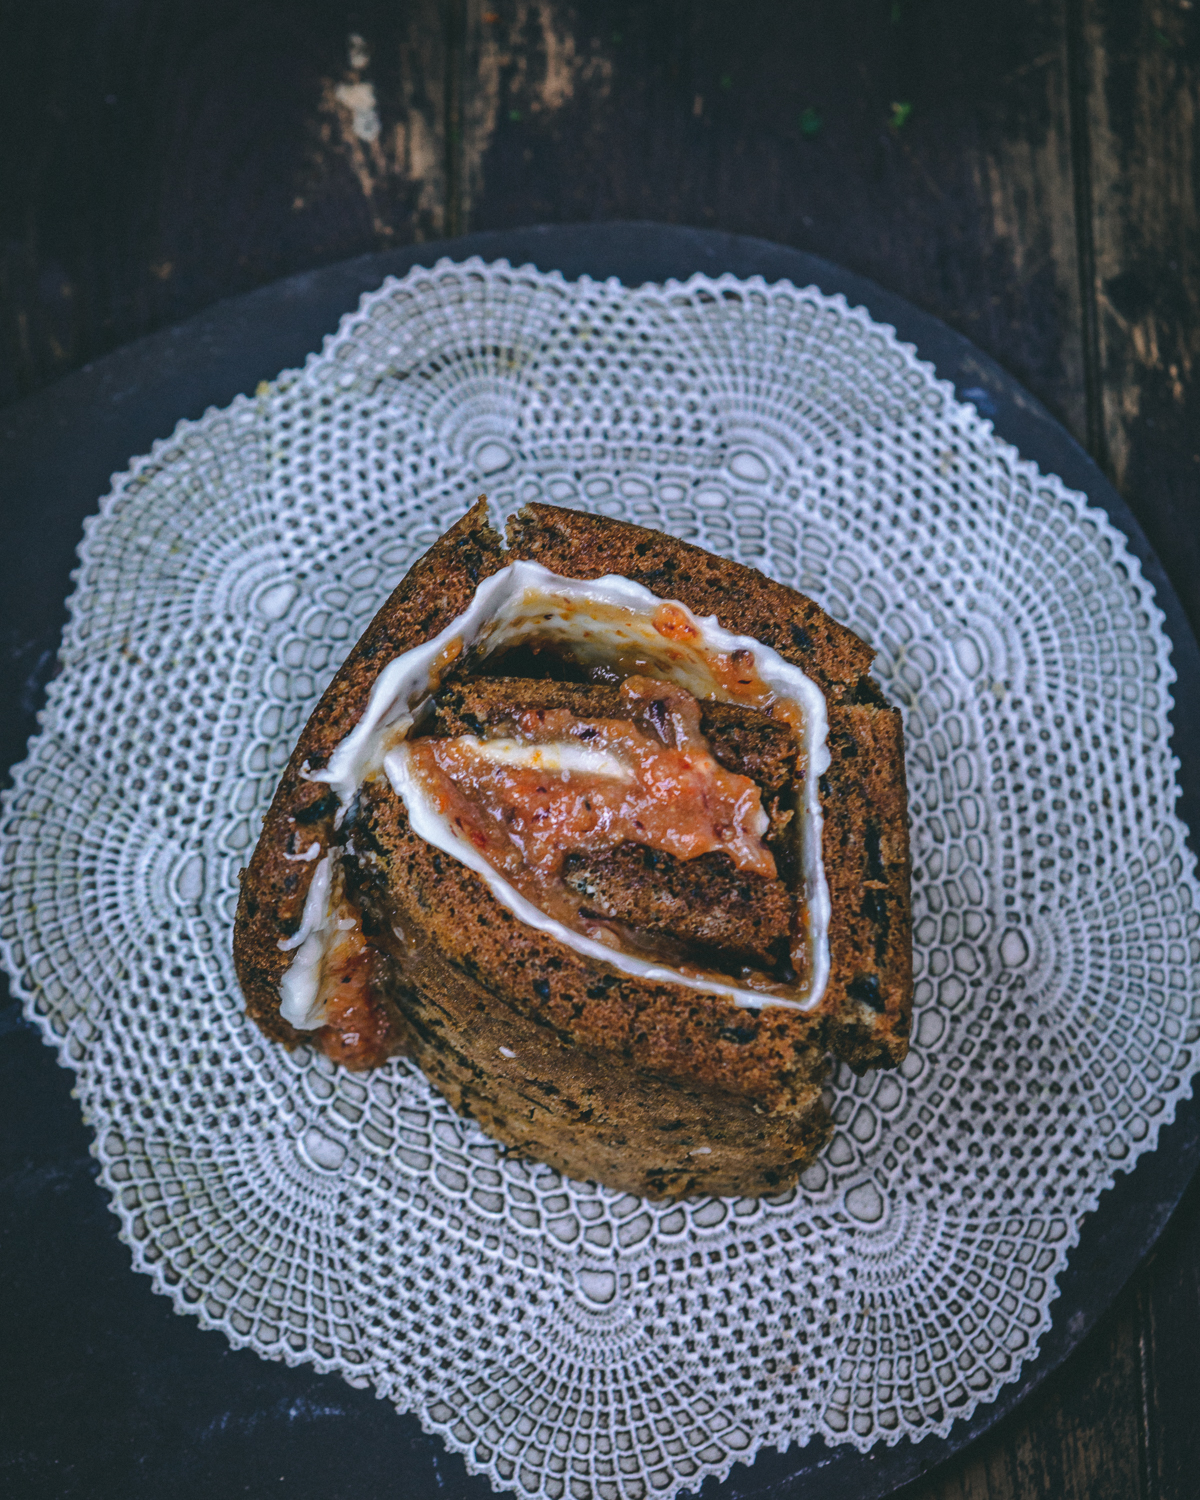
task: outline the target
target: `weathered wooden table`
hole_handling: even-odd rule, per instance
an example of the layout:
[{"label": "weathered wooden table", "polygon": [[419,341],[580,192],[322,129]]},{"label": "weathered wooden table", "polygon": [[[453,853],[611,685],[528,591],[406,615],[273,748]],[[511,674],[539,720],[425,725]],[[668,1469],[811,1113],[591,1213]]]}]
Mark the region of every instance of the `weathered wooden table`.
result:
[{"label": "weathered wooden table", "polygon": [[[820,0],[792,3],[415,0],[393,4],[45,0],[0,11],[2,277],[0,291],[0,402],[13,402],[101,354],[229,295],[358,253],[472,231],[538,223],[638,218],[718,228],[792,244],[867,275],[971,337],[1046,405],[1110,474],[1155,547],[1194,625],[1200,625],[1200,18],[1192,0],[1002,0],[984,9],[935,0]],[[0,1264],[44,1265],[98,1287],[96,1319],[36,1292],[5,1307],[22,1363],[5,1404],[0,1466],[19,1495],[218,1493],[204,1475],[245,1475],[245,1493],[308,1493],[299,1477],[338,1426],[337,1384],[299,1410],[286,1373],[195,1332],[137,1279],[120,1331],[103,1322],[101,1290],[134,1278],[86,1167],[86,1136],[63,1105],[68,1082],[8,1007],[0,1072],[28,1103],[23,1130],[1,1145],[11,1201],[31,1206],[0,1226]],[[1200,1192],[1194,1183],[1154,1254],[1074,1356],[1014,1417],[910,1493],[921,1500],[1114,1497],[1165,1500],[1200,1494]],[[37,576],[5,579],[30,605],[3,643],[6,679],[25,686],[2,731],[6,760],[19,755],[61,627],[60,557]],[[194,1340],[203,1345],[204,1381],[236,1385],[242,1406],[232,1415],[172,1378],[197,1379]],[[448,1495],[484,1493],[448,1455],[438,1469]],[[105,1243],[100,1256],[71,1248],[84,1221]]]}]

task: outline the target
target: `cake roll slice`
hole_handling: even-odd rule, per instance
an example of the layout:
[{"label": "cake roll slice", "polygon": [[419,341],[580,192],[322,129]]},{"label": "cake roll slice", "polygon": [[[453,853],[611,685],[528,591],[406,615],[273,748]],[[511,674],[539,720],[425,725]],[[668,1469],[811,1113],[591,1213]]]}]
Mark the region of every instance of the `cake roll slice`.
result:
[{"label": "cake roll slice", "polygon": [[510,519],[505,549],[479,503],[418,563],[380,611],[317,707],[286,769],[242,885],[234,952],[249,1012],[268,1034],[290,1047],[305,1040],[351,1068],[371,1067],[405,1050],[456,1108],[509,1147],[573,1174],[653,1197],[778,1191],[794,1182],[833,1128],[821,1099],[831,1051],[858,1069],[894,1065],[906,1052],[911,1000],[911,922],[902,736],[898,717],[869,676],[870,648],[800,595],[746,568],[641,527],[539,505]]},{"label": "cake roll slice", "polygon": [[[633,930],[647,948],[655,938],[678,949],[692,944],[708,966],[735,972],[748,966],[767,972],[787,971],[795,899],[787,880],[792,873],[786,833],[793,814],[780,795],[795,778],[799,748],[789,726],[750,706],[698,702],[699,733],[718,765],[756,785],[769,822],[764,840],[776,863],[776,877],[738,867],[728,854],[716,851],[682,860],[668,850],[635,841],[608,841],[606,848],[567,848],[561,874],[567,888],[581,898],[585,912]],[[611,685],[488,675],[453,682],[437,696],[431,733],[447,737],[479,735],[500,740],[515,730],[514,720],[528,714],[567,713],[581,726],[622,719],[646,723],[655,737],[664,737],[671,686],[636,701]]]}]

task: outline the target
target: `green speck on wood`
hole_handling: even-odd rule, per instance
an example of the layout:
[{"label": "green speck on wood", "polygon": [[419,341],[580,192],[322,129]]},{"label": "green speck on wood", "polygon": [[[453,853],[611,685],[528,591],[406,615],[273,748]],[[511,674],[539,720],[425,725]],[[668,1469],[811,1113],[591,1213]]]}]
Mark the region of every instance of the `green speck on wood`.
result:
[{"label": "green speck on wood", "polygon": [[522,111],[514,108],[509,110],[508,117],[511,122],[518,123],[522,121],[523,117]]},{"label": "green speck on wood", "polygon": [[1173,50],[1174,44],[1171,38],[1161,29],[1155,28],[1153,34],[1155,42],[1164,50]]},{"label": "green speck on wood", "polygon": [[729,92],[733,86],[733,81],[731,75],[725,74],[719,78],[719,85],[722,91]]},{"label": "green speck on wood", "polygon": [[908,102],[892,102],[891,107],[891,118],[888,126],[894,131],[898,132],[906,123],[912,113],[912,104]]},{"label": "green speck on wood", "polygon": [[803,136],[807,138],[815,138],[820,132],[824,123],[821,115],[813,107],[806,107],[800,115],[800,129]]}]

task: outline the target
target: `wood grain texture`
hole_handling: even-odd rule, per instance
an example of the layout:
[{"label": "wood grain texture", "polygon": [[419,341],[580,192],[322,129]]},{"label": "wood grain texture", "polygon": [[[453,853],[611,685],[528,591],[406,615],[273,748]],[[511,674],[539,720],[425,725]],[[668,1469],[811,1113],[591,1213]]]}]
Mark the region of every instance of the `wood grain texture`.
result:
[{"label": "wood grain texture", "polygon": [[1200,1487],[1200,1421],[1197,1402],[1200,1389],[1200,1184],[1194,1180],[1178,1211],[1132,1289],[1138,1316],[1138,1336],[1142,1370],[1147,1500],[1170,1500],[1176,1496],[1194,1495]]},{"label": "wood grain texture", "polygon": [[[1083,1500],[1087,1497],[1109,1496],[1132,1500],[1144,1496],[1140,1442],[1142,1413],[1136,1308],[1125,1300],[1107,1316],[1077,1352],[1072,1362],[1016,1421],[1007,1423],[930,1483],[911,1493],[914,1500],[1043,1500]],[[1076,1362],[1089,1373],[1081,1380],[1076,1372]]]},{"label": "wood grain texture", "polygon": [[1088,0],[1082,7],[1092,171],[1092,198],[1099,371],[1102,408],[1102,458],[1162,558],[1192,619],[1200,618],[1200,10],[1179,1],[1133,6],[1118,0]]},{"label": "wood grain texture", "polygon": [[182,318],[215,300],[362,251],[429,238],[445,228],[444,17],[440,0],[409,0],[404,6],[244,3],[233,0],[94,0],[49,0],[34,6],[6,5],[0,54],[0,309],[0,402],[12,399],[143,333]]},{"label": "wood grain texture", "polygon": [[891,5],[865,0],[787,6],[756,0],[737,5],[666,0],[651,6],[612,0],[469,0],[463,220],[471,230],[607,218],[650,218],[756,234],[817,253],[877,279],[958,328],[998,358],[1080,435],[1084,428],[1076,245],[1067,108],[1064,12],[1062,0],[1007,0],[984,11],[939,0]]},{"label": "wood grain texture", "polygon": [[[1159,552],[1194,622],[1200,619],[1200,139],[1200,6],[1180,0],[999,0],[987,8],[934,0],[654,0],[364,0],[47,0],[0,3],[0,403],[223,297],[360,252],[461,231],[531,223],[642,217],[740,231],[808,249],[868,275],[958,328],[1010,370],[1107,464]],[[1012,1418],[944,1470],[911,1487],[908,1500],[1182,1500],[1200,1493],[1200,1191],[1193,1187],[1150,1261],[1064,1368]],[[182,1323],[156,1302],[150,1312],[182,1349]],[[284,1389],[279,1371],[255,1362],[249,1378]],[[137,1442],[176,1440],[163,1421]]]},{"label": "wood grain texture", "polygon": [[1195,1407],[1200,1390],[1195,1351],[1200,1348],[1200,1183],[1193,1183],[1150,1259],[1063,1368],[1014,1416],[934,1477],[904,1491],[905,1500],[1110,1500],[1189,1500],[1200,1489],[1200,1429]]}]

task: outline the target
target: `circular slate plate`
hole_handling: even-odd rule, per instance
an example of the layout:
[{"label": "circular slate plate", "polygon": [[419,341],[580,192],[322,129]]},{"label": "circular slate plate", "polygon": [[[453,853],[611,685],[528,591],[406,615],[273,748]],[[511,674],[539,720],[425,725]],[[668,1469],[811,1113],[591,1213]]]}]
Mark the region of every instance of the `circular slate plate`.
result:
[{"label": "circular slate plate", "polygon": [[[286,1493],[290,1500],[334,1496],[483,1497],[492,1491],[408,1417],[333,1378],[265,1362],[178,1318],[135,1276],[89,1171],[88,1138],[63,1076],[11,1001],[0,1013],[0,1096],[6,1100],[0,1216],[13,1236],[0,1281],[10,1350],[20,1351],[21,1389],[8,1411],[20,1440],[0,1457],[24,1495],[172,1496]],[[0,414],[0,476],[6,544],[0,551],[0,617],[6,649],[0,658],[0,755],[7,767],[21,756],[53,666],[81,524],[116,472],[187,416],[194,418],[302,361],[384,276],[473,255],[638,284],[702,272],[818,285],[890,324],[1023,454],[1089,496],[1124,531],[1164,609],[1177,677],[1173,745],[1182,762],[1180,813],[1194,830],[1200,823],[1200,653],[1178,601],[1127,507],[1084,452],[1033,398],[964,338],[878,286],[811,255],[746,237],[645,223],[544,227],[487,233],[349,260],[219,304],[176,326],[126,347]],[[1200,1101],[1183,1104],[1153,1151],[1104,1195],[1062,1277],[1051,1330],[1018,1381],[943,1438],[860,1453],[816,1442],[736,1468],[723,1485],[704,1484],[704,1500],[804,1496],[804,1500],[876,1500],[932,1470],[1012,1411],[1080,1342],[1156,1241],[1200,1160]]]}]

